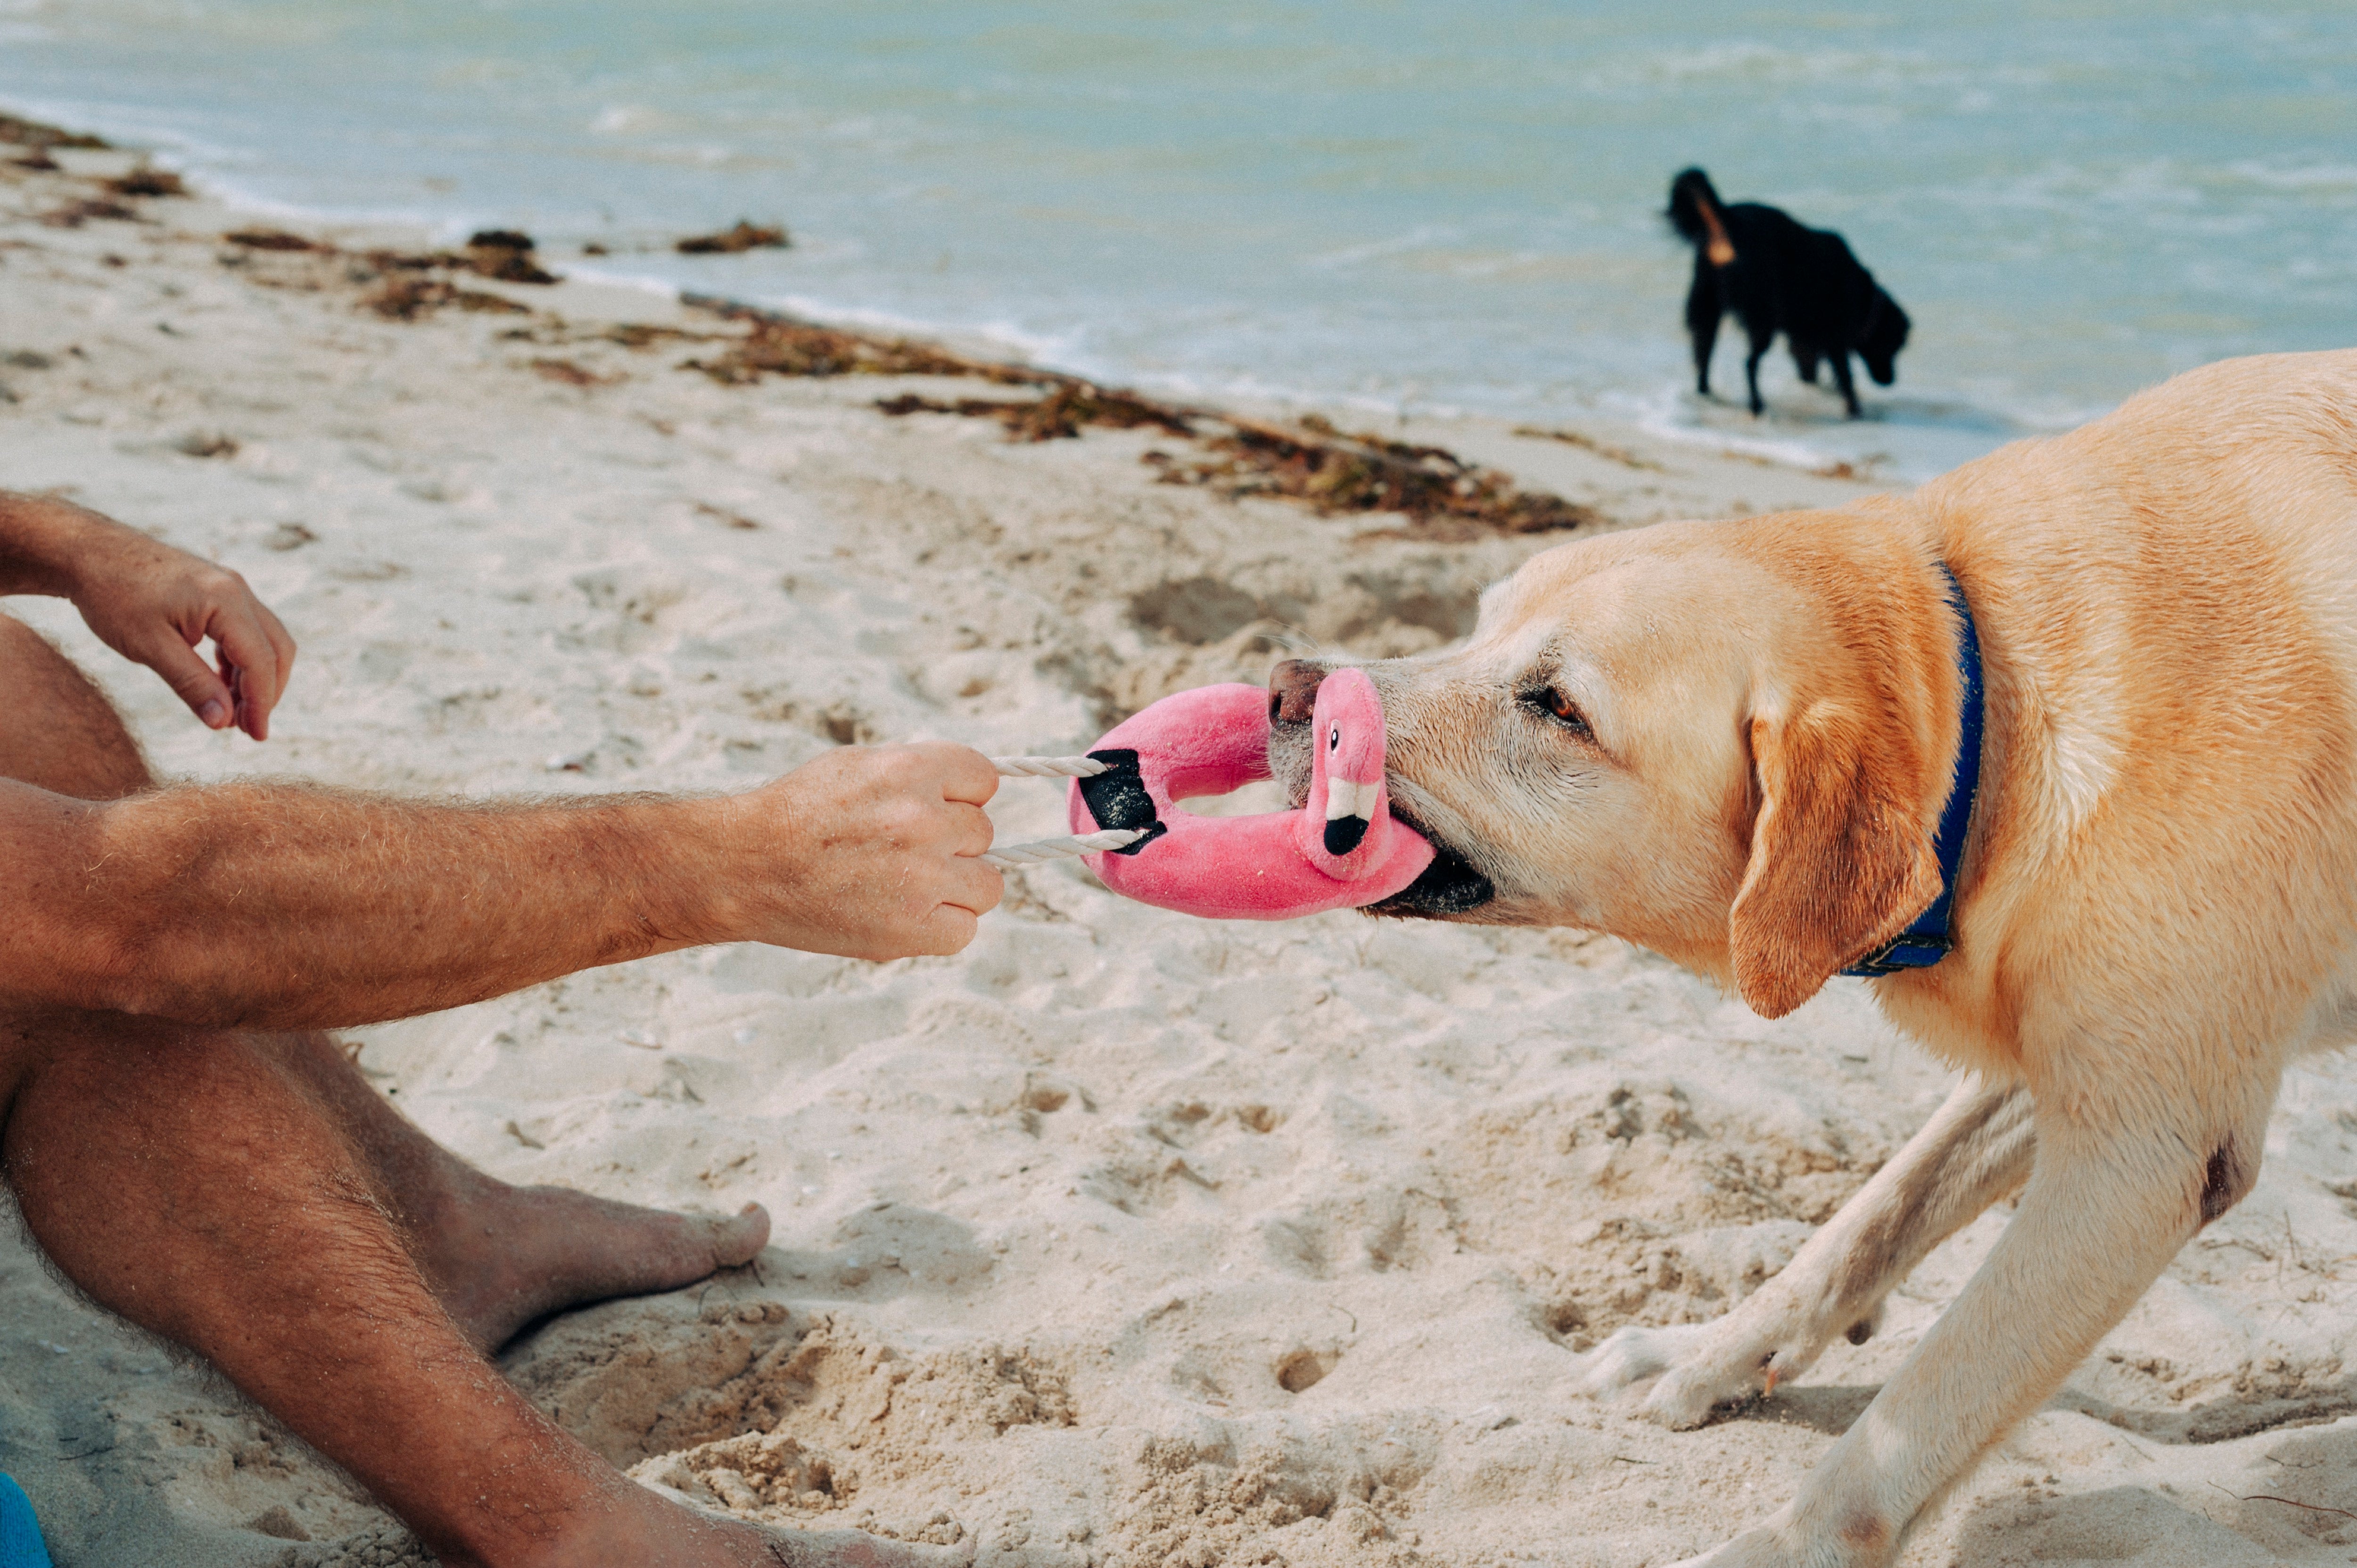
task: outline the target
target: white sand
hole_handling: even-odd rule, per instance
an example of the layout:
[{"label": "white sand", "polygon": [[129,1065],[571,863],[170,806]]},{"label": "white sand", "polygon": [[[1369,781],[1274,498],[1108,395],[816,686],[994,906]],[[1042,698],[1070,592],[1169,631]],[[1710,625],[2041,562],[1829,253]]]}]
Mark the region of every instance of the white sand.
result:
[{"label": "white sand", "polygon": [[[609,1305],[555,1322],[508,1358],[511,1376],[619,1464],[742,1513],[971,1544],[987,1564],[1658,1564],[1711,1545],[1780,1503],[1964,1280],[2004,1221],[1988,1215],[1933,1257],[1894,1299],[1884,1334],[1747,1412],[1695,1434],[1664,1433],[1567,1392],[1575,1352],[1617,1325],[1707,1319],[1772,1272],[1934,1104],[1943,1083],[1846,983],[1775,1025],[1661,961],[1606,940],[1326,918],[1280,926],[1201,923],[1116,901],[1070,865],[1021,875],[965,956],[877,967],[759,949],[716,950],[592,973],[467,1010],[363,1032],[365,1069],[431,1133],[496,1174],[658,1204],[770,1207],[778,1230],[759,1265],[678,1295]],[[1365,652],[1434,645],[1532,542],[1443,546],[1362,537],[1392,524],[1152,484],[1144,435],[1010,446],[987,421],[877,415],[867,403],[909,384],[860,377],[724,388],[675,366],[693,349],[565,340],[546,314],[382,322],[292,264],[222,266],[222,211],[188,200],[145,203],[152,222],[48,229],[24,218],[79,192],[56,177],[0,177],[0,350],[46,355],[47,370],[0,361],[0,484],[58,488],[245,572],[301,640],[302,667],[267,747],[207,734],[54,603],[11,600],[106,681],[167,769],[206,779],[263,771],[422,792],[737,788],[850,738],[956,737],[995,751],[1077,748],[1113,717],[1173,688],[1266,671],[1271,621]],[[2357,1509],[2357,1068],[2330,1060],[2291,1075],[2257,1191],[2201,1237],[2054,1402],[2002,1447],[1909,1550],[1908,1563],[2357,1562],[2357,1520],[2252,1496]],[[313,1563],[387,1522],[351,1486],[210,1380],[71,1299],[13,1238],[0,1251],[0,1461],[39,1498],[62,1566]],[[1415,429],[1629,521],[1845,499],[1859,488],[1597,431],[1664,472],[1485,426]],[[504,291],[569,320],[713,323],[643,295],[573,286]],[[1058,789],[1010,783],[996,814],[1009,837],[1060,831]],[[539,357],[618,378],[586,389],[544,379]],[[197,458],[178,444],[217,435],[234,454]]]}]

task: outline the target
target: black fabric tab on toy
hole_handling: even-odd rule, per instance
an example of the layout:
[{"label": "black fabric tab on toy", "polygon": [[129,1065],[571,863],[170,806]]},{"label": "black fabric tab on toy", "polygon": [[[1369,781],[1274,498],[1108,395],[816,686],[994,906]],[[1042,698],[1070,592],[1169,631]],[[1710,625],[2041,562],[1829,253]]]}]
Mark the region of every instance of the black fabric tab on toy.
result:
[{"label": "black fabric tab on toy", "polygon": [[1142,830],[1145,835],[1112,854],[1133,855],[1169,830],[1159,820],[1153,800],[1142,782],[1138,753],[1133,749],[1107,749],[1088,753],[1091,758],[1107,765],[1104,772],[1077,780],[1084,803],[1100,830]]},{"label": "black fabric tab on toy", "polygon": [[1328,854],[1339,856],[1347,855],[1359,847],[1370,825],[1370,820],[1354,814],[1327,820],[1323,831],[1323,845]]}]

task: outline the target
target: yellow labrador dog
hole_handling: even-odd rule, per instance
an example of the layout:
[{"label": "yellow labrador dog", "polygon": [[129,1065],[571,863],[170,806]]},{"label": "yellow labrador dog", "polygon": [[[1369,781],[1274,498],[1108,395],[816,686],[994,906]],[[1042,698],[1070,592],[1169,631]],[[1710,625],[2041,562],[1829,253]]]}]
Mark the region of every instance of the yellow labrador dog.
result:
[{"label": "yellow labrador dog", "polygon": [[[1935,1244],[2018,1187],[2019,1208],[1984,1266],[1785,1508],[1697,1563],[1854,1568],[1891,1563],[1912,1527],[2068,1375],[2197,1230],[2248,1192],[2287,1058],[2357,1037],[2357,351],[2239,360],[2180,376],[2071,435],[2012,446],[1919,489],[1830,510],[1651,527],[1552,549],[1488,593],[1464,648],[1368,666],[1386,705],[1393,801],[1444,849],[1434,868],[1385,911],[1480,922],[1588,927],[1623,936],[1732,987],[1761,1015],[1782,1015],[1862,962],[1889,1018],[1971,1078],[1772,1281],[1713,1325],[1620,1331],[1588,1357],[1587,1386],[1599,1392],[1654,1379],[1642,1408],[1674,1427],[1804,1370],[1836,1335],[1870,1335],[1886,1295]],[[1307,787],[1308,698],[1324,667],[1294,660],[1272,677],[1279,777]]]}]

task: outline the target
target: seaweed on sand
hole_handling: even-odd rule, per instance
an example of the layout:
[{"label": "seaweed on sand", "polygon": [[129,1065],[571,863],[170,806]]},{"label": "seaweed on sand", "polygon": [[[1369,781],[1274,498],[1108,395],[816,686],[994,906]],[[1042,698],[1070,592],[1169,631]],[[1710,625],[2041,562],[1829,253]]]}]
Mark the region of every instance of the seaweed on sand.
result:
[{"label": "seaweed on sand", "polygon": [[1230,496],[1273,495],[1308,504],[1321,512],[1394,512],[1408,517],[1417,536],[1459,539],[1497,532],[1522,534],[1577,529],[1602,521],[1594,510],[1545,492],[1519,489],[1509,474],[1468,462],[1444,448],[1340,432],[1312,415],[1297,430],[1222,415],[1228,431],[1202,438],[1211,456],[1190,463],[1160,455],[1161,482],[1215,486]]},{"label": "seaweed on sand", "polygon": [[686,360],[681,368],[697,370],[726,385],[756,382],[765,374],[820,377],[852,374],[980,376],[996,381],[1032,383],[1047,380],[1041,372],[971,360],[926,344],[902,338],[887,338],[812,324],[780,314],[695,295],[683,295],[682,302],[747,324],[747,331],[715,358]]},{"label": "seaweed on sand", "polygon": [[892,416],[931,413],[996,419],[1011,441],[1034,442],[1076,437],[1084,427],[1149,428],[1201,445],[1206,455],[1191,461],[1149,452],[1164,483],[1213,486],[1230,496],[1269,495],[1306,504],[1322,512],[1395,512],[1405,516],[1417,537],[1441,539],[1575,529],[1601,521],[1597,511],[1546,493],[1518,489],[1508,474],[1471,464],[1441,448],[1344,433],[1313,414],[1288,427],[1157,400],[1037,367],[974,359],[916,341],[827,328],[711,296],[685,295],[683,303],[747,325],[720,354],[683,362],[725,384],[750,384],[765,374],[827,377],[852,373],[959,376],[1043,389],[1038,397],[935,399],[912,392],[877,400],[877,408]]},{"label": "seaweed on sand", "polygon": [[241,265],[252,252],[305,253],[324,260],[345,259],[348,282],[376,285],[361,296],[361,306],[390,319],[414,320],[449,305],[472,311],[529,315],[529,307],[493,293],[466,288],[452,281],[452,274],[469,274],[508,283],[550,285],[560,281],[537,264],[534,241],[515,231],[482,231],[471,235],[463,252],[404,252],[388,249],[350,253],[332,243],[272,229],[231,231],[221,237],[238,251],[222,255],[224,264]]},{"label": "seaweed on sand", "polygon": [[138,221],[136,210],[118,200],[105,198],[82,198],[70,200],[57,208],[38,214],[38,221],[47,226],[57,228],[78,228],[90,220]]},{"label": "seaweed on sand", "polygon": [[534,241],[527,234],[514,231],[494,230],[479,231],[468,239],[463,263],[478,274],[499,281],[536,285],[553,285],[559,279],[537,264]]},{"label": "seaweed on sand", "polygon": [[388,319],[413,320],[451,304],[468,311],[528,314],[530,308],[495,294],[461,288],[444,279],[395,275],[386,277],[378,287],[361,297],[361,306]]},{"label": "seaweed on sand", "polygon": [[1666,472],[1663,465],[1644,457],[1623,446],[1606,443],[1576,430],[1549,428],[1526,424],[1515,426],[1513,435],[1525,438],[1555,441],[1587,451],[1605,459],[1636,470],[1656,472]]},{"label": "seaweed on sand", "polygon": [[181,176],[172,171],[160,169],[143,163],[121,176],[101,181],[101,188],[117,197],[138,198],[185,197],[188,194]]},{"label": "seaweed on sand", "polygon": [[1156,427],[1177,436],[1190,438],[1197,433],[1180,411],[1157,404],[1125,392],[1104,390],[1086,381],[1073,381],[1060,384],[1037,400],[968,399],[942,403],[912,392],[877,401],[876,406],[888,415],[899,416],[921,412],[997,418],[1006,427],[1010,440],[1037,442],[1077,436],[1083,425],[1099,424],[1115,428]]},{"label": "seaweed on sand", "polygon": [[0,142],[46,151],[56,148],[77,149],[107,149],[111,145],[95,135],[68,132],[59,127],[0,113]]},{"label": "seaweed on sand", "polygon": [[[463,252],[401,252],[383,248],[365,253],[366,263],[380,273],[464,272],[498,281],[550,285],[560,280],[537,265],[534,242],[527,235],[512,231],[482,231],[470,237]],[[317,249],[330,250],[334,248],[320,244]]]},{"label": "seaweed on sand", "polygon": [[1516,489],[1510,475],[1467,462],[1443,448],[1344,433],[1313,413],[1291,428],[1209,410],[1165,404],[1126,391],[1110,391],[1076,378],[1057,378],[1049,392],[1034,401],[965,398],[948,403],[909,393],[877,401],[878,410],[894,416],[923,412],[998,419],[1012,440],[1039,441],[1075,436],[1085,424],[1128,428],[1150,426],[1201,445],[1206,456],[1189,461],[1156,450],[1142,458],[1160,470],[1160,483],[1213,486],[1228,496],[1267,495],[1303,503],[1320,512],[1391,512],[1406,516],[1418,537],[1463,539],[1493,532],[1526,533],[1574,529],[1598,522],[1598,513],[1553,495]]},{"label": "seaweed on sand", "polygon": [[269,230],[249,230],[228,232],[222,236],[225,241],[235,245],[255,250],[280,252],[315,252],[333,249],[320,243],[284,231]]},{"label": "seaweed on sand", "polygon": [[675,251],[684,254],[737,253],[758,248],[785,248],[791,245],[791,240],[782,225],[757,225],[746,220],[741,220],[729,229],[708,234],[683,238],[676,242]]}]

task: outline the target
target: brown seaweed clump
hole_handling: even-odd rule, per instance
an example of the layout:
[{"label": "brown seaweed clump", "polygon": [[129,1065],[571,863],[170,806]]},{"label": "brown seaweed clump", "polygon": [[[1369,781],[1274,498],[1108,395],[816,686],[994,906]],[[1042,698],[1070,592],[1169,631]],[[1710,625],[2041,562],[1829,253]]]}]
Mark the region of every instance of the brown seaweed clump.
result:
[{"label": "brown seaweed clump", "polygon": [[1587,451],[1609,461],[1640,471],[1665,472],[1663,466],[1642,456],[1624,446],[1605,443],[1582,432],[1524,424],[1514,427],[1513,434],[1520,437],[1555,441]]},{"label": "brown seaweed clump", "polygon": [[[553,285],[561,280],[537,264],[535,242],[528,235],[515,231],[480,231],[470,237],[462,252],[400,252],[383,248],[365,253],[366,266],[381,274],[449,272],[470,274],[498,281],[536,285]],[[314,249],[331,252],[334,247],[314,242]]]},{"label": "brown seaweed clump", "polygon": [[681,368],[698,370],[726,385],[756,382],[764,374],[822,377],[850,374],[981,376],[1002,381],[1036,382],[1048,379],[1039,372],[965,359],[927,344],[901,338],[883,338],[804,322],[780,314],[702,296],[683,295],[683,302],[748,324],[748,331],[713,359],[685,360]]},{"label": "brown seaweed clump", "polygon": [[683,238],[675,243],[675,251],[684,254],[737,253],[758,248],[788,248],[791,242],[782,225],[757,225],[745,219],[729,229],[705,235]]},{"label": "brown seaweed clump", "polygon": [[122,201],[107,198],[83,198],[74,199],[38,215],[38,221],[48,227],[69,229],[81,227],[91,220],[138,221],[138,213]]},{"label": "brown seaweed clump", "polygon": [[1204,440],[1211,456],[1189,463],[1159,455],[1160,482],[1213,486],[1232,497],[1271,495],[1305,503],[1321,512],[1393,512],[1409,517],[1420,537],[1463,539],[1488,533],[1524,534],[1577,529],[1602,521],[1596,510],[1546,492],[1520,490],[1507,473],[1471,464],[1441,447],[1409,444],[1368,435],[1345,435],[1323,424],[1297,432],[1255,422],[1230,420],[1231,430]]},{"label": "brown seaweed clump", "polygon": [[923,343],[827,328],[721,299],[688,295],[682,303],[748,325],[718,355],[683,362],[725,384],[748,384],[768,374],[826,377],[853,373],[960,376],[1045,389],[1039,397],[935,399],[912,392],[877,400],[878,410],[893,417],[929,413],[996,419],[1013,441],[1036,442],[1076,437],[1087,426],[1152,429],[1203,446],[1205,456],[1186,461],[1160,452],[1146,455],[1165,483],[1214,486],[1232,497],[1268,495],[1306,504],[1322,512],[1392,512],[1406,516],[1417,538],[1448,539],[1571,530],[1602,521],[1597,511],[1548,493],[1516,489],[1510,475],[1467,462],[1442,448],[1344,433],[1313,414],[1289,428],[1157,400],[1034,367],[971,359]]},{"label": "brown seaweed clump", "polygon": [[331,250],[328,246],[284,231],[271,230],[249,230],[228,232],[222,236],[226,242],[247,249],[274,252],[309,252]]},{"label": "brown seaweed clump", "polygon": [[361,306],[386,318],[410,322],[448,305],[470,311],[529,315],[529,307],[495,294],[461,288],[443,279],[398,274],[386,277],[377,287],[362,296]]},{"label": "brown seaweed clump", "polygon": [[527,234],[516,231],[494,230],[475,232],[468,241],[463,263],[478,274],[499,281],[535,285],[554,285],[559,279],[537,264],[534,241]]},{"label": "brown seaweed clump", "polygon": [[530,368],[543,379],[564,385],[587,389],[611,385],[620,381],[622,377],[597,373],[571,360],[540,356],[530,360]]},{"label": "brown seaweed clump", "polygon": [[529,235],[514,231],[489,230],[472,234],[463,251],[412,252],[381,249],[362,253],[343,252],[334,244],[275,229],[231,231],[221,238],[238,250],[221,256],[224,264],[242,265],[252,252],[306,253],[322,259],[345,259],[347,281],[375,285],[361,296],[360,306],[391,320],[415,320],[447,306],[481,313],[530,314],[528,307],[494,293],[460,286],[449,274],[470,274],[509,283],[547,285],[560,281],[537,264],[535,244]]},{"label": "brown seaweed clump", "polygon": [[188,193],[181,176],[177,173],[141,164],[122,176],[102,181],[101,188],[117,197],[147,198],[186,197]]},{"label": "brown seaweed clump", "polygon": [[1095,424],[1116,428],[1155,427],[1182,438],[1197,435],[1182,412],[1121,391],[1108,391],[1084,381],[1069,380],[1038,400],[961,399],[950,403],[909,393],[877,401],[876,406],[888,415],[901,416],[920,412],[953,413],[972,417],[996,417],[1006,427],[1010,440],[1037,442],[1077,436],[1084,425]]},{"label": "brown seaweed clump", "polygon": [[936,413],[997,419],[1013,440],[1039,441],[1077,436],[1083,426],[1150,427],[1200,443],[1208,455],[1189,461],[1151,451],[1142,459],[1160,469],[1160,482],[1215,487],[1232,499],[1263,494],[1302,503],[1322,512],[1391,512],[1406,516],[1418,538],[1465,539],[1487,533],[1534,533],[1581,528],[1602,521],[1597,511],[1545,492],[1522,490],[1502,472],[1466,462],[1444,448],[1343,433],[1315,414],[1288,428],[1209,411],[1160,403],[1133,392],[1103,389],[1077,379],[1057,378],[1051,391],[1037,400],[962,399],[948,403],[908,392],[876,403],[888,415]]},{"label": "brown seaweed clump", "polygon": [[29,147],[44,152],[58,148],[105,150],[111,145],[94,135],[69,132],[59,127],[0,113],[0,143]]}]

